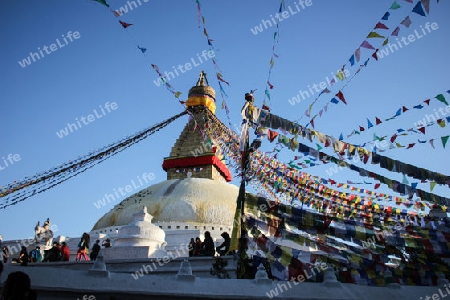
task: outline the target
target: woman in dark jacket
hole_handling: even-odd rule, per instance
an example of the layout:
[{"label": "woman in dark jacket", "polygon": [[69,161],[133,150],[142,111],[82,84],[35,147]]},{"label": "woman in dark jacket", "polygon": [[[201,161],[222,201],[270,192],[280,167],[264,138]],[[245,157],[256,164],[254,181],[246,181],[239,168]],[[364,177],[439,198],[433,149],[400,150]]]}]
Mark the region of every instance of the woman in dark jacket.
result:
[{"label": "woman in dark jacket", "polygon": [[202,247],[200,251],[200,255],[205,256],[214,256],[215,254],[215,247],[214,242],[211,236],[209,231],[206,231],[204,234],[205,238],[203,242]]}]

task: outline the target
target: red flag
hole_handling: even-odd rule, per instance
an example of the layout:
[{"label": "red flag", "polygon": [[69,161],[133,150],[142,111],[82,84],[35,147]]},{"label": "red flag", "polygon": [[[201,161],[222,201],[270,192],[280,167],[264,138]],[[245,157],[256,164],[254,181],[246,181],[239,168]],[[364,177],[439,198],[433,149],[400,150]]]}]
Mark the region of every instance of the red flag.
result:
[{"label": "red flag", "polygon": [[268,80],[267,83],[268,84],[270,89],[273,89],[274,87]]},{"label": "red flag", "polygon": [[425,127],[424,126],[419,128],[417,129],[424,134],[425,134]]},{"label": "red flag", "polygon": [[365,130],[365,128],[361,126],[359,126],[359,128],[361,132]]},{"label": "red flag", "polygon": [[416,143],[412,143],[408,144],[408,145],[406,149],[412,148],[415,144]]},{"label": "red flag", "polygon": [[134,24],[131,24],[124,22],[120,20],[119,21],[123,28],[125,28],[125,29],[130,26]]},{"label": "red flag", "polygon": [[347,104],[347,103],[342,92],[340,91],[334,96],[337,96],[340,100],[346,104]]},{"label": "red flag", "polygon": [[404,113],[405,112],[409,109],[408,108],[407,109],[404,105],[402,108]]},{"label": "red flag", "polygon": [[376,50],[372,55],[373,58],[378,61],[377,53],[379,49],[376,49]]},{"label": "red flag", "polygon": [[376,125],[378,125],[382,123],[382,122],[377,116],[376,118]]},{"label": "red flag", "polygon": [[219,76],[218,74],[217,76],[216,76],[218,80],[225,83],[229,86],[230,86],[230,84]]},{"label": "red flag", "polygon": [[428,99],[424,101],[428,106],[430,102],[430,99]]},{"label": "red flag", "polygon": [[375,27],[374,29],[389,29],[387,26],[380,22],[378,22]]},{"label": "red flag", "polygon": [[395,133],[390,139],[391,144],[392,143],[396,140],[397,136]]},{"label": "red flag", "polygon": [[264,104],[262,106],[263,111],[264,110],[266,110],[270,112],[270,108]]},{"label": "red flag", "polygon": [[376,183],[378,184],[375,184],[374,189],[378,189],[379,188],[381,184],[380,183]]},{"label": "red flag", "polygon": [[278,135],[278,133],[269,129],[268,136],[269,141],[272,142],[273,142]]}]

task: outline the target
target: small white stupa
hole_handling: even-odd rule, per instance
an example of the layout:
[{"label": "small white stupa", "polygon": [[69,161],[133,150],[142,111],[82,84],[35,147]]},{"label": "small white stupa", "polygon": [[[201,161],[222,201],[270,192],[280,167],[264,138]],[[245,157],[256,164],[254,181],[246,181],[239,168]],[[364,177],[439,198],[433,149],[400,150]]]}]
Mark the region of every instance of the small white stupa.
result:
[{"label": "small white stupa", "polygon": [[115,238],[113,247],[103,249],[102,251],[105,259],[119,259],[142,258],[160,258],[167,255],[165,248],[166,244],[165,237],[165,232],[157,226],[151,223],[153,216],[147,213],[147,208],[145,205],[141,211],[133,214],[134,220],[127,225],[120,227],[117,238]]}]

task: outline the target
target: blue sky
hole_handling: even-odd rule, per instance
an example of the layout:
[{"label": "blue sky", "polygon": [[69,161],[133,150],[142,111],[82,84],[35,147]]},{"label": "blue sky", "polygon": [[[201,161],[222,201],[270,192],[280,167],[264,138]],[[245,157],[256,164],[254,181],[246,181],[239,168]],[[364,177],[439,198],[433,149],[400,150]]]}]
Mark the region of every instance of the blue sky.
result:
[{"label": "blue sky", "polygon": [[[161,71],[173,71],[172,67],[190,62],[208,48],[202,29],[198,28],[195,1],[145,1],[117,19],[106,7],[94,1],[50,1],[41,2],[17,0],[0,2],[0,37],[2,44],[0,79],[0,157],[17,154],[21,158],[0,171],[0,186],[46,170],[85,154],[179,113],[184,109],[168,90],[152,83],[158,76],[149,64],[157,64]],[[273,113],[289,119],[307,123],[304,113],[315,97],[310,97],[292,106],[288,101],[300,92],[333,76],[347,61],[394,1],[312,1],[310,6],[297,10],[298,2],[285,0],[286,6],[297,12],[280,22],[280,35],[274,51],[280,56],[275,61],[270,81],[274,86],[269,104]],[[450,22],[446,13],[450,8],[450,3],[432,1],[428,17],[411,14],[412,25],[408,28],[401,26],[398,38],[412,34],[427,22],[436,23],[439,27],[378,61],[371,59],[368,64],[345,88],[344,94],[348,104],[330,104],[328,112],[314,122],[318,131],[337,137],[341,132],[347,134],[360,125],[367,126],[366,117],[388,119],[403,105],[410,107],[450,89],[447,76],[450,65],[448,57]],[[154,173],[152,184],[165,180],[166,175],[161,166],[186,122],[185,116],[163,130],[90,170],[48,191],[0,211],[0,232],[6,240],[32,237],[35,224],[49,217],[58,228],[57,235],[78,236],[91,229],[94,223],[116,203],[96,209],[93,203],[146,173]],[[279,1],[250,1],[201,2],[209,36],[214,40],[215,55],[224,79],[230,82],[230,87],[224,86],[233,124],[240,124],[240,111],[245,93],[256,88],[256,104],[261,106],[270,65],[274,26],[254,35],[251,30],[278,12]],[[438,140],[434,150],[428,143],[409,149],[394,149],[384,152],[386,156],[437,172],[448,173],[448,147],[444,150]],[[445,105],[433,99],[427,109],[413,110],[400,117],[347,140],[355,144],[372,140],[373,133],[392,136],[398,128],[411,128],[419,120]],[[212,64],[209,60],[169,81],[184,99],[202,69],[207,73],[211,85],[219,91]],[[411,11],[414,4],[399,0],[400,8],[392,12],[389,20],[383,22],[391,29],[384,32],[388,35]],[[449,135],[448,127],[431,126],[425,136],[413,135],[398,139],[402,144]],[[96,112],[99,116],[61,139],[55,134],[68,125]],[[54,50],[24,68],[18,62],[52,44]],[[357,174],[343,170],[332,176],[337,181],[363,181]],[[304,170],[327,179],[328,165]],[[332,98],[322,96],[313,109],[313,115]],[[284,149],[280,158],[287,163],[296,153]],[[401,175],[367,167],[401,182]],[[126,6],[127,1],[109,0],[109,4],[115,9]],[[225,111],[221,109],[219,95],[217,116],[227,123]],[[434,192],[448,197],[448,188],[436,187]],[[361,60],[365,61],[373,52],[362,48]],[[119,23],[118,19],[134,25],[125,30]],[[270,151],[274,145],[264,141],[263,150]],[[68,38],[68,31],[79,34],[71,42]],[[368,39],[375,45],[381,45],[382,39]],[[339,85],[331,87],[332,94],[337,93]],[[107,102],[113,105],[116,109],[106,110]],[[148,49],[144,56],[137,45]],[[429,191],[428,185],[420,184],[419,188]],[[349,68],[351,77],[357,68]],[[6,167],[2,158],[0,166]]]}]

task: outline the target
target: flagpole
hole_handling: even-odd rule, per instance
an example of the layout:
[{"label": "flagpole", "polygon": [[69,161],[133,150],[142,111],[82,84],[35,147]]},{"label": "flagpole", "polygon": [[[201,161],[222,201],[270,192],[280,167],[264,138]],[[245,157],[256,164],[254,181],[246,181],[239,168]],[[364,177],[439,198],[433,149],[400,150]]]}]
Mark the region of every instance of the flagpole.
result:
[{"label": "flagpole", "polygon": [[251,126],[250,122],[253,122],[253,104],[254,98],[252,93],[245,93],[245,100],[247,101],[242,109],[241,113],[244,119],[241,130],[241,138],[240,145],[242,157],[241,162],[242,174],[237,203],[240,211],[240,226],[239,249],[238,251],[239,255],[239,259],[237,267],[237,279],[243,279],[250,278],[254,274],[249,274],[249,270],[248,257],[246,252],[247,250],[247,232],[243,223],[245,219],[245,205],[246,191],[245,187],[246,181],[246,176],[248,172],[250,160],[249,158],[251,150],[249,146],[249,127]]}]

